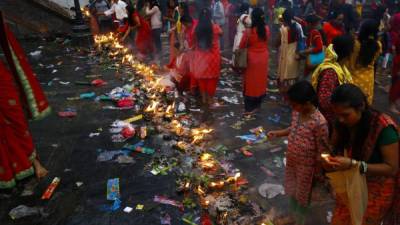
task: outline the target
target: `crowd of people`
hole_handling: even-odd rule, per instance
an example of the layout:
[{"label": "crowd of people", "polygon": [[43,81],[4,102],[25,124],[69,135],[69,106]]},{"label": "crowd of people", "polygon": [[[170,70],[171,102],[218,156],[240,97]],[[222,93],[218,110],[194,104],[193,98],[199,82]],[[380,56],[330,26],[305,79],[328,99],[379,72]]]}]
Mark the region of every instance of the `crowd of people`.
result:
[{"label": "crowd of people", "polygon": [[[221,69],[221,61],[230,62],[233,69],[242,75],[244,110],[243,117],[253,117],[259,111],[267,91],[268,79],[274,77],[269,71],[269,49],[271,45],[278,48],[278,66],[276,74],[279,91],[293,109],[292,124],[286,129],[268,132],[269,138],[288,136],[287,161],[285,179],[285,192],[289,195],[292,214],[280,221],[284,224],[293,221],[304,225],[312,202],[313,187],[323,180],[323,172],[335,174],[345,171],[356,171],[366,176],[365,188],[368,192],[368,203],[363,205],[350,195],[345,198],[336,191],[336,204],[332,224],[395,224],[394,217],[388,219],[389,212],[396,214],[393,204],[399,196],[399,152],[397,127],[389,116],[372,108],[376,73],[377,69],[386,69],[391,54],[393,55],[392,66],[392,84],[389,95],[390,111],[396,115],[400,115],[398,109],[400,57],[398,53],[400,32],[398,20],[400,16],[394,9],[389,9],[390,3],[371,3],[371,15],[367,15],[365,4],[358,2],[353,3],[337,0],[326,2],[307,0],[300,2],[282,1],[231,1],[225,0],[203,1],[166,1],[166,11],[156,0],[144,1],[139,0],[126,11],[138,12],[117,23],[117,28],[128,24],[130,28],[120,31],[123,41],[132,30],[136,29],[135,46],[144,57],[156,55],[163,50],[160,46],[160,34],[165,31],[169,37],[170,59],[165,68],[171,70],[180,93],[200,94],[205,113],[211,108],[220,106],[214,99]],[[357,218],[354,207],[364,210]],[[121,5],[120,1],[113,1],[112,8]],[[320,157],[324,153],[329,153],[329,157]],[[331,179],[332,187],[336,182]]]},{"label": "crowd of people", "polygon": [[[369,16],[364,3],[333,0],[329,2],[309,0],[293,2],[286,0],[276,1],[204,0],[200,1],[150,0],[93,0],[89,5],[91,29],[94,35],[101,33],[107,27],[118,33],[120,41],[132,46],[135,53],[142,60],[158,64],[164,70],[168,71],[181,95],[197,95],[205,113],[220,105],[214,100],[223,62],[228,62],[235,71],[242,74],[244,109],[243,117],[248,118],[257,114],[266,95],[268,79],[276,76],[269,71],[269,47],[276,46],[279,54],[276,78],[280,93],[293,110],[291,125],[286,129],[268,132],[268,138],[288,136],[288,149],[286,155],[285,192],[290,197],[291,215],[280,220],[276,224],[304,224],[313,201],[312,194],[315,186],[323,183],[324,173],[329,177],[336,194],[336,204],[332,220],[333,225],[357,224],[370,225],[388,224],[393,225],[400,223],[400,211],[399,138],[397,125],[388,115],[373,108],[375,79],[377,69],[387,69],[392,54],[391,67],[392,84],[389,92],[390,110],[396,116],[400,115],[398,108],[400,96],[400,16],[393,2],[373,2],[368,6],[372,8]],[[0,188],[6,188],[15,184],[14,177],[25,176],[25,167],[19,170],[11,169],[9,174],[3,172],[4,168],[0,168]],[[169,62],[163,65],[163,33],[169,40]],[[367,203],[354,195],[355,186],[367,191]],[[38,177],[44,176],[45,171],[34,157],[33,164]],[[0,111],[0,125],[7,127],[10,122],[4,113]],[[350,178],[362,175],[364,183],[347,182]],[[30,151],[28,157],[34,156],[33,148],[29,146]],[[4,160],[2,156],[0,166],[13,159]],[[1,107],[11,103],[9,99],[3,99],[5,103]],[[245,67],[238,61],[245,59]],[[17,137],[10,135],[10,143]],[[18,150],[24,146],[10,146]],[[26,124],[21,124],[21,128],[26,128]],[[11,106],[20,105],[14,102]]]}]

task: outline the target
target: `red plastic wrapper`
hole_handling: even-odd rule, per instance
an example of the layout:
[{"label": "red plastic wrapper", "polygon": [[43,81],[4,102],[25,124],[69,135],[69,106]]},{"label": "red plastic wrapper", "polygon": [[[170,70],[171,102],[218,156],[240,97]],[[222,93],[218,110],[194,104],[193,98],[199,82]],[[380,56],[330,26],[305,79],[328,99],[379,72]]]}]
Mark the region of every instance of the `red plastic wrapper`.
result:
[{"label": "red plastic wrapper", "polygon": [[60,183],[60,179],[59,177],[55,177],[42,196],[41,199],[45,200],[50,199],[56,188],[59,184]]},{"label": "red plastic wrapper", "polygon": [[124,127],[121,132],[122,136],[125,138],[130,138],[134,136],[135,136],[136,132],[134,128],[130,127]]},{"label": "red plastic wrapper", "polygon": [[97,87],[106,85],[108,83],[101,79],[96,79],[91,82],[92,85]]},{"label": "red plastic wrapper", "polygon": [[67,118],[71,118],[77,116],[77,112],[69,111],[65,111],[63,112],[58,112],[58,116],[60,117]]},{"label": "red plastic wrapper", "polygon": [[117,106],[121,108],[132,107],[134,106],[134,101],[132,99],[128,98],[123,98],[125,99],[118,100],[117,105]]},{"label": "red plastic wrapper", "polygon": [[208,214],[208,212],[207,214],[206,212],[202,214],[201,217],[201,225],[212,225],[211,219],[210,218]]},{"label": "red plastic wrapper", "polygon": [[182,203],[178,201],[170,199],[164,196],[155,195],[153,201],[159,203],[167,205],[171,205],[177,207],[181,210],[183,211],[184,208]]}]

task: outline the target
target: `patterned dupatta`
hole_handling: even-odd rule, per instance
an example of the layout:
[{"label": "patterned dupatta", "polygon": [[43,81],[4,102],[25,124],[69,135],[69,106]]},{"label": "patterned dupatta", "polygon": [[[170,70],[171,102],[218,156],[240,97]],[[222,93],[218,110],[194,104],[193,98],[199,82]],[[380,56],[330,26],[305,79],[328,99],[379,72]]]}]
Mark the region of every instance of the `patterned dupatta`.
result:
[{"label": "patterned dupatta", "polygon": [[[370,158],[373,152],[380,133],[381,133],[383,129],[389,126],[394,126],[398,131],[400,127],[394,122],[392,118],[385,114],[381,114],[377,112],[374,112],[370,124],[371,128],[367,137],[367,140],[364,146],[364,154],[362,157],[363,160],[366,161]],[[387,215],[384,224],[391,225],[400,224],[400,170],[395,177],[396,187],[393,198],[394,199],[391,211]],[[400,154],[399,156],[399,164],[400,162]],[[400,146],[399,151],[400,153]]]},{"label": "patterned dupatta", "polygon": [[18,85],[20,89],[20,97],[23,105],[26,110],[28,119],[37,120],[43,118],[51,112],[47,99],[36,77],[22,48],[8,26],[6,24],[2,13],[0,10],[0,43],[10,70],[13,75],[15,81]]}]

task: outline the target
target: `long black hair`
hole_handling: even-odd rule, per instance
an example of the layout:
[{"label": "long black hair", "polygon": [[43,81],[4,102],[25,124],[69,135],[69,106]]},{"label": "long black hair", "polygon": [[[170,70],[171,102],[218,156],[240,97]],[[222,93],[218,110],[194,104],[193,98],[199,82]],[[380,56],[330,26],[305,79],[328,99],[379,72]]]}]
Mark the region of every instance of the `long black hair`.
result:
[{"label": "long black hair", "polygon": [[195,33],[197,40],[199,49],[209,49],[212,47],[213,35],[213,29],[211,19],[211,14],[209,9],[207,8],[203,8],[200,13],[198,25],[196,26]]},{"label": "long black hair", "polygon": [[286,25],[289,26],[290,30],[290,39],[292,40],[296,40],[298,35],[298,29],[296,23],[292,20],[294,20],[294,14],[293,10],[289,9],[286,9],[282,15],[283,20]]},{"label": "long black hair", "polygon": [[156,6],[160,9],[161,9],[160,5],[158,1],[159,0],[150,0],[150,9],[151,9]]},{"label": "long black hair", "polygon": [[145,0],[138,0],[136,4],[136,9],[137,11],[141,11],[143,8],[145,4]]},{"label": "long black hair", "polygon": [[265,40],[267,39],[265,26],[264,13],[262,9],[257,7],[252,12],[251,17],[252,23],[251,27],[254,28],[256,28],[257,34],[260,39]]},{"label": "long black hair", "polygon": [[190,15],[189,7],[187,3],[186,2],[183,2],[179,3],[179,9],[180,7],[183,11],[182,15],[180,16],[189,15]]},{"label": "long black hair", "polygon": [[360,88],[352,84],[343,84],[336,88],[333,93],[331,97],[331,103],[334,105],[339,105],[352,108],[357,111],[361,111],[361,116],[360,120],[353,129],[355,129],[355,133],[354,136],[351,136],[350,128],[344,124],[337,121],[335,125],[335,130],[336,138],[334,145],[336,153],[343,153],[344,149],[351,147],[352,151],[352,158],[359,160],[365,160],[363,152],[364,145],[366,141],[371,128],[371,120],[374,116],[378,116],[381,114],[377,111],[372,109],[368,106],[367,98],[361,90]]},{"label": "long black hair", "polygon": [[305,104],[309,102],[313,104],[315,106],[317,106],[318,102],[318,98],[316,93],[313,87],[309,82],[304,80],[305,81],[300,81],[292,85],[287,92],[289,100],[296,103],[301,104]]},{"label": "long black hair", "polygon": [[239,14],[240,14],[239,16],[243,14],[247,14],[249,11],[250,5],[248,3],[244,2],[240,5],[239,10]]},{"label": "long black hair", "polygon": [[378,39],[379,25],[375,20],[371,19],[367,19],[363,22],[362,22],[358,36],[358,39],[360,43],[361,44],[357,62],[363,66],[368,66],[374,59],[379,49]]},{"label": "long black hair", "polygon": [[341,61],[341,60],[346,58],[350,56],[353,51],[354,45],[354,40],[352,36],[347,34],[346,35],[342,35],[335,38],[334,38],[332,42],[334,50],[336,53],[338,57],[337,61]]}]

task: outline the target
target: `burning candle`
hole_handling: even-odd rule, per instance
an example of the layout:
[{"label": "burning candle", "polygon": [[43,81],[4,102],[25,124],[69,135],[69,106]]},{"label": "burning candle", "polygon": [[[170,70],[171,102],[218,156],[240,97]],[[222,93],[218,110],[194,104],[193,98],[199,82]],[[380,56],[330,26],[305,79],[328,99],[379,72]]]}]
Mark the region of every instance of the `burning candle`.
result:
[{"label": "burning candle", "polygon": [[324,160],[329,161],[330,154],[326,153],[322,153],[321,156]]}]

